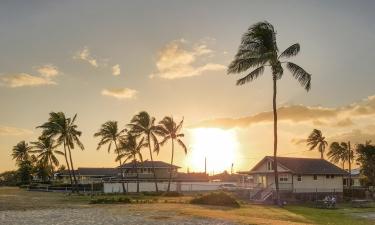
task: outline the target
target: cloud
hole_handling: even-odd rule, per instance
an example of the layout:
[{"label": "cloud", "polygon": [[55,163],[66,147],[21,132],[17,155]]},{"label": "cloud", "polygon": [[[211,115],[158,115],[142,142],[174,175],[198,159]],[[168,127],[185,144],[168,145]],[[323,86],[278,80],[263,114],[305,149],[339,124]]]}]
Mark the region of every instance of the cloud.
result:
[{"label": "cloud", "polygon": [[113,66],[112,69],[112,73],[115,77],[116,76],[120,75],[121,71],[120,65],[118,64],[117,64]]},{"label": "cloud", "polygon": [[361,143],[365,143],[365,142],[370,140],[375,141],[375,132],[373,131],[366,131],[359,129],[353,129],[353,130],[349,132],[345,132],[337,135],[332,136],[328,138],[331,142],[335,141],[340,142],[344,142],[351,141],[351,143],[356,144]]},{"label": "cloud", "polygon": [[3,85],[13,88],[15,88],[27,86],[35,86],[50,85],[54,85],[57,83],[47,78],[40,76],[35,76],[25,73],[19,73],[17,74],[11,74],[3,76],[0,78],[2,82]]},{"label": "cloud", "polygon": [[51,78],[56,76],[60,73],[59,72],[58,68],[50,64],[48,64],[43,66],[42,66],[37,69],[37,70],[41,76],[45,77],[46,78]]},{"label": "cloud", "polygon": [[[375,96],[370,96],[361,101],[352,103],[352,104],[342,107],[332,108],[326,108],[318,106],[314,107],[301,105],[297,105],[285,106],[278,108],[278,121],[288,121],[296,123],[301,122],[310,122],[315,125],[323,126],[342,127],[348,127],[354,125],[353,119],[375,115]],[[224,128],[247,127],[257,123],[268,122],[273,122],[273,115],[272,111],[267,111],[244,117],[238,118],[220,118],[202,121],[194,125],[194,127],[220,127]]]},{"label": "cloud", "polygon": [[138,92],[139,91],[137,91],[133,89],[125,88],[114,88],[112,89],[103,89],[101,93],[102,95],[107,96],[113,97],[121,100],[126,99],[131,99],[135,98]]},{"label": "cloud", "polygon": [[91,56],[90,51],[88,47],[84,47],[83,49],[77,52],[73,58],[76,59],[82,60],[87,62],[92,66],[97,68],[98,66],[97,60]]},{"label": "cloud", "polygon": [[32,134],[33,132],[29,130],[21,128],[12,127],[6,126],[1,126],[0,124],[0,136],[16,136]]},{"label": "cloud", "polygon": [[209,49],[207,45],[203,43],[198,44],[192,47],[190,50],[186,49],[186,42],[183,38],[179,40],[175,40],[169,43],[163,48],[159,51],[158,58],[156,64],[157,72],[151,74],[150,77],[158,77],[166,79],[175,79],[202,75],[206,72],[219,71],[225,70],[226,66],[220,64],[212,63],[200,63],[200,65],[196,65],[196,62],[202,61],[207,56],[213,54],[213,50]]}]

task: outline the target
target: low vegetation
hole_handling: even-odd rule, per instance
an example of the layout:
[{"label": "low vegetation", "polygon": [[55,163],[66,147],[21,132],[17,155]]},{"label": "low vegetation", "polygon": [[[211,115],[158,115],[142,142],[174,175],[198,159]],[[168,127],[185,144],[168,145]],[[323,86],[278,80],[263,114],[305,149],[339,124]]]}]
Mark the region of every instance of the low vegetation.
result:
[{"label": "low vegetation", "polygon": [[240,205],[236,200],[235,198],[224,192],[214,192],[207,194],[193,198],[190,202],[190,203],[195,204],[208,205],[221,206],[238,208],[241,206]]},{"label": "low vegetation", "polygon": [[121,197],[115,198],[117,197],[100,197],[102,198],[92,199],[90,200],[90,204],[127,204],[131,203],[131,199],[126,197]]}]

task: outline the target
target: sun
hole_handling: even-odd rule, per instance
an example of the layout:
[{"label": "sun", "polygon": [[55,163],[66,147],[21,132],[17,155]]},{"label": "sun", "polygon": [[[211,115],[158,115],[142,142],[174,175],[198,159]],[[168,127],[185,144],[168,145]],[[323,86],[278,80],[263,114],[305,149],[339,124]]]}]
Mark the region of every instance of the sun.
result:
[{"label": "sun", "polygon": [[189,166],[191,166],[191,169],[195,171],[204,171],[205,167],[205,157],[207,160],[207,173],[218,173],[226,170],[230,172],[233,163],[237,152],[238,144],[237,138],[235,130],[227,130],[216,128],[197,128],[192,130],[192,148],[191,154],[189,158]]}]

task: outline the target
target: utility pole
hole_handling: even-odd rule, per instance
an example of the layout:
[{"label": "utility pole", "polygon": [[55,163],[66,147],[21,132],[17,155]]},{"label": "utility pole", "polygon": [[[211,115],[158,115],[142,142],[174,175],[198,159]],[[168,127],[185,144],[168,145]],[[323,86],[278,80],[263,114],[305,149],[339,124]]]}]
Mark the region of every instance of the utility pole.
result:
[{"label": "utility pole", "polygon": [[207,157],[205,157],[205,166],[204,164],[205,171],[204,169],[206,175],[207,173]]},{"label": "utility pole", "polygon": [[234,163],[232,163],[231,166],[231,174],[233,174],[233,169]]}]

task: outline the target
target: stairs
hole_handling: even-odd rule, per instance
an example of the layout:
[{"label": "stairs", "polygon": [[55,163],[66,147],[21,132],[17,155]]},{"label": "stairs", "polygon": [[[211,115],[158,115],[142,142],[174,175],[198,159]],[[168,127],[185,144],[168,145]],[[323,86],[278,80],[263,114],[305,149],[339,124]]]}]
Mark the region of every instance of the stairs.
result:
[{"label": "stairs", "polygon": [[259,190],[255,190],[255,192],[254,194],[250,196],[250,200],[254,202],[263,203],[265,203],[273,194],[273,183],[264,188],[260,188]]}]

